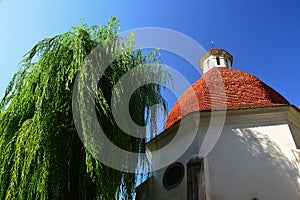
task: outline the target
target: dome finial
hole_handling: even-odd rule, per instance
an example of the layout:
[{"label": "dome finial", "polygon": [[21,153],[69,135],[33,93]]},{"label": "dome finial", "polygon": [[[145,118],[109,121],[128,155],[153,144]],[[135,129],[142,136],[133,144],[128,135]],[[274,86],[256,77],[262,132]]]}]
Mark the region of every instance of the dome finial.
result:
[{"label": "dome finial", "polygon": [[211,44],[212,48],[214,48],[214,41],[212,41]]}]

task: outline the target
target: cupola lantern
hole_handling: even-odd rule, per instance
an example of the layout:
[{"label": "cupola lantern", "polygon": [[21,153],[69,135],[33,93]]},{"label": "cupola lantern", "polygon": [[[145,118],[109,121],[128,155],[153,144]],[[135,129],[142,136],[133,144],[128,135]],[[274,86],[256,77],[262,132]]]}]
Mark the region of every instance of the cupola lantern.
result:
[{"label": "cupola lantern", "polygon": [[228,52],[222,49],[214,48],[213,48],[209,50],[201,57],[200,62],[200,69],[205,73],[209,70],[215,67],[222,67],[230,69],[232,68],[232,63],[233,59],[232,55],[228,53]]}]

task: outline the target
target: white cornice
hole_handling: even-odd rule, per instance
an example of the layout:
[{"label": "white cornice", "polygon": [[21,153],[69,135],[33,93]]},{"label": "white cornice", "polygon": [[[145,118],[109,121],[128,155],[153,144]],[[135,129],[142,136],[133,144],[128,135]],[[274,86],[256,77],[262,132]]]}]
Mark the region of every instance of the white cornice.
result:
[{"label": "white cornice", "polygon": [[244,109],[221,111],[209,111],[195,112],[191,113],[184,117],[181,121],[176,123],[166,130],[154,138],[146,144],[148,150],[155,149],[159,146],[162,146],[168,143],[176,134],[179,127],[183,129],[187,132],[192,129],[198,128],[200,126],[231,126],[246,127],[268,125],[277,125],[291,123],[295,125],[300,128],[300,111],[293,106],[278,106],[274,107],[268,107],[258,108]]},{"label": "white cornice", "polygon": [[300,129],[300,110],[294,106],[291,106],[290,109],[290,111],[288,115],[288,119],[289,123],[293,124],[295,126]]}]

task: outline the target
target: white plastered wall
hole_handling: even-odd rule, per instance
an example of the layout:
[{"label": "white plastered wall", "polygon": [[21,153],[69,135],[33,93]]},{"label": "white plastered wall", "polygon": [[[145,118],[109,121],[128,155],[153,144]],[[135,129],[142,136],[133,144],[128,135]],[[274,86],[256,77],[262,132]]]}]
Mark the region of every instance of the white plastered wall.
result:
[{"label": "white plastered wall", "polygon": [[[299,173],[299,166],[294,163],[293,157],[289,155],[289,150],[297,148],[288,125],[288,124],[273,125],[260,123],[258,126],[252,124],[234,125],[225,125],[222,134],[214,148],[207,157],[205,165],[207,169],[206,182],[210,184],[207,199],[219,200],[258,199],[279,199],[299,200],[300,196],[299,183],[298,179]],[[186,199],[187,184],[186,169],[184,179],[176,188],[169,190],[165,188],[162,183],[163,174],[166,168],[153,172],[154,178],[151,195],[149,195],[149,199],[167,200],[171,198],[175,200],[181,200]],[[193,155],[198,153],[207,129],[205,126],[200,126],[194,142],[189,148],[177,161],[186,165]],[[186,137],[179,137],[173,143],[168,152],[158,151],[152,153],[153,163],[160,162],[171,158],[174,152],[179,151],[178,146],[187,138],[192,136],[193,129],[188,129],[185,134]]]}]

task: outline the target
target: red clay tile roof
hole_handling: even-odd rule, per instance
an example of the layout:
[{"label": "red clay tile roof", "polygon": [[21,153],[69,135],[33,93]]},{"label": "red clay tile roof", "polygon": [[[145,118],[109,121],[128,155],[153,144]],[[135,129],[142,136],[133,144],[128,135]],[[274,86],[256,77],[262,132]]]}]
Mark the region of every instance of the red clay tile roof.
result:
[{"label": "red clay tile roof", "polygon": [[[288,105],[291,105],[286,99],[273,89],[254,76],[241,70],[233,70],[225,68],[213,68],[207,72],[184,92],[175,104],[169,113],[165,127],[166,130],[182,118],[192,112],[198,111],[219,110],[228,110],[252,108]],[[195,97],[193,94],[194,91]]]}]

